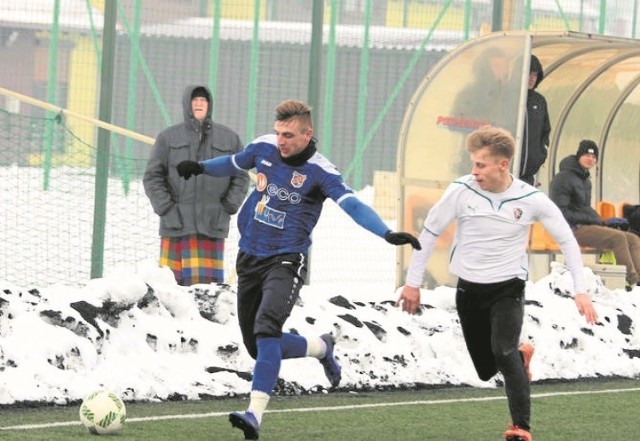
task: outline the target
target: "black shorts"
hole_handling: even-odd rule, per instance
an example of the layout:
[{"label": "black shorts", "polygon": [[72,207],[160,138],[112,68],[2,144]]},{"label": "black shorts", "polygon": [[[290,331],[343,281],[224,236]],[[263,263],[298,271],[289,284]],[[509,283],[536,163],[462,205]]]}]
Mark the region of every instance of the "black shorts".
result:
[{"label": "black shorts", "polygon": [[240,252],[237,257],[236,266],[238,278],[237,306],[238,318],[245,345],[251,356],[255,358],[257,354],[256,336],[275,337],[281,337],[284,323],[290,315],[307,275],[307,256],[300,253],[294,253],[265,257],[259,257]]},{"label": "black shorts", "polygon": [[524,296],[525,282],[517,278],[506,281],[488,284],[477,284],[459,278],[456,295],[456,304],[465,342],[479,377],[485,382],[499,370],[496,364],[496,354],[503,354],[517,351],[518,343],[522,326],[524,313]]}]

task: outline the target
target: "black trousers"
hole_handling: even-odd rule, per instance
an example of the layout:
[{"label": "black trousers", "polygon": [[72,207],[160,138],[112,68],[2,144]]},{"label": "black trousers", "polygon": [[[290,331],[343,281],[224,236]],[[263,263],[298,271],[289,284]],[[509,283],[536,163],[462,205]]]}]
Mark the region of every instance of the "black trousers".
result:
[{"label": "black trousers", "polygon": [[306,264],[307,260],[306,255],[293,253],[264,257],[257,257],[240,251],[237,256],[236,267],[238,279],[237,306],[238,318],[244,344],[251,356],[255,359],[257,355],[256,336],[281,338],[284,323],[290,315],[306,278],[307,268]]},{"label": "black trousers", "polygon": [[479,378],[486,382],[498,372],[502,372],[512,422],[522,428],[529,430],[531,409],[530,398],[530,386],[518,348],[524,313],[524,292],[525,282],[516,278],[502,282],[490,284],[479,284],[460,279],[457,286],[456,304],[465,342]]}]

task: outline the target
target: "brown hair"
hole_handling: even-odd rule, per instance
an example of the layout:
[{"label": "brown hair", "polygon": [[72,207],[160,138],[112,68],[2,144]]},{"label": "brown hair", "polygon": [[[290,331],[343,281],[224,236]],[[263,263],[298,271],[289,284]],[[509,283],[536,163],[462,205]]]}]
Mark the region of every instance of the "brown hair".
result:
[{"label": "brown hair", "polygon": [[311,116],[311,107],[302,101],[296,100],[287,100],[280,103],[276,108],[276,121],[288,121],[293,119],[297,119],[302,123],[303,129],[313,128],[313,122]]},{"label": "brown hair", "polygon": [[515,142],[509,131],[501,128],[490,126],[483,126],[469,134],[467,138],[467,151],[473,153],[483,148],[487,147],[491,155],[504,157],[510,160],[513,158],[515,150]]}]

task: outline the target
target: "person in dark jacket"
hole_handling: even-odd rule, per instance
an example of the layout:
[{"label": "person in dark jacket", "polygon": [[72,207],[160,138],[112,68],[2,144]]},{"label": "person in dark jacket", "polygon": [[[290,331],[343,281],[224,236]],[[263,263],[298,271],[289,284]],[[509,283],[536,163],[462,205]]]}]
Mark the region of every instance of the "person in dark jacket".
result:
[{"label": "person in dark jacket", "polygon": [[547,156],[549,141],[549,136],[551,128],[546,99],[540,93],[535,90],[544,77],[543,69],[539,60],[535,55],[531,55],[530,68],[524,130],[523,137],[520,161],[520,179],[534,186],[535,176],[545,161]]},{"label": "person in dark jacket", "polygon": [[596,165],[599,153],[598,147],[593,140],[581,140],[576,155],[569,155],[561,161],[559,171],[553,179],[550,185],[550,197],[558,206],[571,227],[578,243],[582,246],[613,250],[617,263],[626,266],[626,281],[631,286],[637,285],[639,279],[637,271],[640,267],[640,238],[633,233],[607,227],[603,225],[603,220],[591,205],[592,186],[589,169]]},{"label": "person in dark jacket", "polygon": [[144,188],[154,210],[160,217],[159,233],[161,237],[160,265],[169,267],[173,272],[178,283],[187,286],[200,283],[224,282],[224,244],[229,232],[231,215],[237,212],[244,201],[250,181],[247,171],[228,177],[199,176],[189,181],[180,178],[175,166],[183,160],[203,160],[241,152],[244,147],[237,133],[227,127],[212,121],[211,116],[212,95],[208,87],[200,85],[190,85],[185,88],[182,99],[184,121],[163,130],[157,138],[143,177]]}]

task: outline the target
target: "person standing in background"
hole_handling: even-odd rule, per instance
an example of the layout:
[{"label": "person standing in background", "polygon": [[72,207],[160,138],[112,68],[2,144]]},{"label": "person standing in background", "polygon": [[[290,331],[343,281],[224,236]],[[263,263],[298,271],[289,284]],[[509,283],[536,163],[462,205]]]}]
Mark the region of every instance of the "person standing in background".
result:
[{"label": "person standing in background", "polygon": [[546,160],[548,152],[549,138],[551,128],[547,104],[546,100],[543,95],[535,90],[544,77],[543,69],[541,63],[535,55],[531,55],[530,67],[524,129],[520,161],[520,174],[519,178],[531,185],[536,186],[534,180],[537,173]]},{"label": "person standing in background", "polygon": [[170,267],[179,285],[188,286],[195,284],[224,283],[224,244],[229,232],[231,216],[238,211],[245,198],[250,180],[247,171],[228,177],[201,176],[189,181],[180,178],[176,170],[176,165],[185,160],[204,160],[237,153],[244,148],[237,133],[227,127],[212,121],[212,96],[208,87],[201,85],[190,85],[185,88],[182,99],[184,121],[163,130],[157,137],[143,177],[145,192],[155,212],[160,218],[159,232],[161,239],[160,265]]}]

